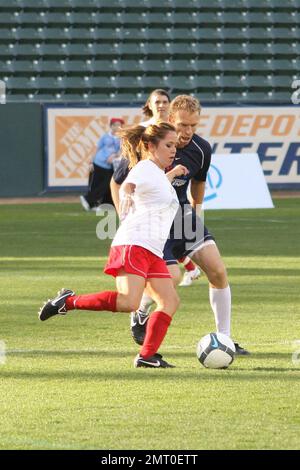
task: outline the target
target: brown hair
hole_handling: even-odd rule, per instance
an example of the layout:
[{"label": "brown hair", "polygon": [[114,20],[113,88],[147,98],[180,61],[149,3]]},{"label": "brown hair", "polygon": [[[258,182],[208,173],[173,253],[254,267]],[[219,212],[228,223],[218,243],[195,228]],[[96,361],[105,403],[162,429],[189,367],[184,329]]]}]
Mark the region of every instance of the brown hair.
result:
[{"label": "brown hair", "polygon": [[145,104],[142,109],[145,116],[151,118],[153,115],[153,113],[149,106],[150,101],[152,97],[154,94],[166,96],[169,102],[169,104],[171,100],[169,95],[168,92],[162,89],[154,89],[156,90],[152,91],[147,100]]},{"label": "brown hair", "polygon": [[197,112],[201,113],[201,107],[200,103],[198,99],[192,96],[188,95],[178,95],[177,97],[172,100],[170,105],[169,116],[170,116],[178,111],[182,110],[187,111],[191,113]]},{"label": "brown hair", "polygon": [[121,138],[121,147],[122,155],[129,160],[129,169],[133,168],[138,162],[140,160],[144,158],[148,150],[148,146],[150,142],[156,146],[157,146],[159,142],[165,138],[168,132],[175,132],[175,127],[168,123],[162,122],[157,125],[151,125],[146,128],[143,126],[138,126],[122,129],[117,133]]}]

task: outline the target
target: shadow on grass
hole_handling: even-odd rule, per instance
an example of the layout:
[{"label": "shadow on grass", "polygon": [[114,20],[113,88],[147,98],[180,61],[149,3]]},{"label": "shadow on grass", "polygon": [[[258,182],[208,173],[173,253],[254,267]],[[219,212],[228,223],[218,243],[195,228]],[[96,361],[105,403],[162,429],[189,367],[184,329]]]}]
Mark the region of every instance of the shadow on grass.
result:
[{"label": "shadow on grass", "polygon": [[[264,372],[264,371],[269,372],[296,372],[296,371],[300,372],[300,368],[299,367],[281,368],[269,367],[271,368],[261,367],[257,367],[250,370]],[[299,381],[300,379],[300,375],[298,379]]]},{"label": "shadow on grass", "polygon": [[131,357],[136,353],[133,351],[124,351],[118,350],[114,351],[110,350],[52,350],[21,350],[17,350],[7,351],[5,355],[14,357],[15,356],[29,357],[36,356],[47,356],[51,357],[58,356],[56,357],[75,356],[86,356],[91,357],[95,356],[100,358],[104,356],[109,357],[115,357],[119,358],[126,357]]},{"label": "shadow on grass", "polygon": [[[282,376],[282,372],[299,371],[299,369],[269,368],[271,369],[262,368],[250,369],[232,368],[226,371],[222,370],[217,371],[213,370],[207,370],[198,367],[188,371],[183,367],[178,366],[174,369],[161,370],[139,369],[109,371],[107,370],[88,371],[82,370],[56,370],[47,371],[35,370],[27,371],[23,370],[17,371],[10,371],[0,367],[0,379],[39,380],[54,380],[95,381],[105,382],[110,381],[129,381],[127,382],[162,380],[178,382],[183,381],[185,384],[187,380],[193,382],[197,380],[210,380],[226,382],[240,381],[272,381]],[[291,376],[285,374],[283,380],[293,382],[300,382],[300,374]]]},{"label": "shadow on grass", "polygon": [[257,359],[261,360],[268,359],[274,359],[278,360],[280,359],[291,360],[292,356],[292,351],[290,352],[284,352],[286,353],[278,352],[271,352],[273,353],[267,352],[258,352],[252,353],[248,356],[236,356],[236,359],[242,358],[243,359],[247,359],[245,358],[252,359]]},{"label": "shadow on grass", "polygon": [[[25,350],[20,349],[12,350],[8,350],[6,354],[13,357],[16,356],[28,357],[33,356],[56,356],[60,357],[69,356],[87,356],[94,357],[92,356],[103,357],[101,356],[122,358],[123,357],[129,357],[138,352],[138,345],[136,351],[132,350],[125,351],[121,350],[110,350],[90,349],[77,350],[73,349],[59,350],[46,350],[42,349],[30,350],[31,349]],[[275,352],[271,353],[262,353],[259,352],[253,353],[247,356],[236,356],[234,361],[242,361],[255,359],[262,360],[268,359],[277,360],[282,359],[291,361],[292,356],[292,352],[279,353]],[[194,351],[187,352],[181,351],[173,351],[171,350],[166,353],[169,356],[181,358],[196,358],[196,355]]]},{"label": "shadow on grass", "polygon": [[[290,352],[274,352],[270,353],[258,352],[252,352],[248,355],[236,355],[235,357],[235,361],[239,361],[241,360],[243,361],[255,359],[256,360],[262,360],[267,359],[278,360],[282,359],[289,360],[291,361],[292,355],[292,351]],[[180,351],[175,351],[169,350],[168,355],[179,357],[196,357],[196,354],[192,351],[188,352]]]},{"label": "shadow on grass", "polygon": [[247,276],[264,277],[266,276],[272,278],[276,277],[291,276],[299,276],[300,272],[300,268],[283,268],[277,271],[273,267],[267,268],[261,268],[257,269],[257,267],[251,268],[231,267],[229,270],[231,275],[238,276]]},{"label": "shadow on grass", "polygon": [[[30,357],[34,356],[65,357],[71,356],[94,357],[117,357],[115,358],[131,357],[138,353],[139,348],[140,347],[136,346],[136,350],[129,350],[125,351],[121,350],[105,350],[95,349],[87,350],[89,349],[77,350],[68,349],[66,350],[46,350],[42,349],[38,350],[24,350],[20,349],[12,350],[8,350],[6,353],[7,356],[14,357]],[[175,351],[175,352],[169,350],[166,354],[173,357],[190,358],[197,358],[193,351],[189,352]]]},{"label": "shadow on grass", "polygon": [[[246,371],[251,372],[275,372],[276,374],[276,378],[278,378],[279,374],[279,373],[294,372],[298,372],[300,373],[300,368],[294,367],[285,367],[287,368],[281,367],[269,367],[271,368],[265,367],[253,367],[249,368],[245,367],[236,367],[236,362],[235,365],[230,369],[232,370],[240,372]],[[295,380],[299,380],[300,382],[300,374],[299,376],[299,377],[294,377]],[[264,377],[264,379],[266,378],[270,378],[269,374],[268,376]],[[284,380],[286,380],[284,375]]]}]

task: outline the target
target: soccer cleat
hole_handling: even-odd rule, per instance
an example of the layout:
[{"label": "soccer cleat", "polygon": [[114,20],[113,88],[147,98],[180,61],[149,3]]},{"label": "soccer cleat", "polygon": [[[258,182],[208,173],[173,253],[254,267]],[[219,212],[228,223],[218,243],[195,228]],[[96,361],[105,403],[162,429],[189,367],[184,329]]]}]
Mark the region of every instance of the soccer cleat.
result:
[{"label": "soccer cleat", "polygon": [[200,277],[201,273],[201,270],[197,267],[195,267],[195,269],[191,271],[186,271],[183,276],[183,278],[179,286],[184,287],[190,286],[193,282],[195,280]]},{"label": "soccer cleat", "polygon": [[236,355],[241,355],[245,356],[246,355],[250,355],[250,352],[244,348],[239,345],[238,343],[234,343],[236,351],[235,352]]},{"label": "soccer cleat", "polygon": [[138,345],[142,345],[144,341],[146,330],[147,322],[149,318],[149,314],[147,313],[142,313],[139,311],[135,311],[137,312],[131,312],[131,319],[130,324],[131,330],[131,334],[134,340]]},{"label": "soccer cleat", "polygon": [[85,197],[81,195],[80,198],[80,200],[81,204],[85,211],[90,211],[91,209],[91,208],[88,202]]},{"label": "soccer cleat", "polygon": [[48,299],[41,308],[39,312],[39,318],[42,322],[57,314],[66,315],[67,311],[65,304],[66,299],[71,296],[73,296],[76,294],[72,290],[68,289],[61,289],[58,293],[57,297],[53,299]]},{"label": "soccer cleat", "polygon": [[160,354],[156,353],[148,358],[144,358],[138,354],[135,359],[134,362],[134,366],[137,368],[145,367],[146,368],[172,368],[176,367],[168,363],[164,360]]}]

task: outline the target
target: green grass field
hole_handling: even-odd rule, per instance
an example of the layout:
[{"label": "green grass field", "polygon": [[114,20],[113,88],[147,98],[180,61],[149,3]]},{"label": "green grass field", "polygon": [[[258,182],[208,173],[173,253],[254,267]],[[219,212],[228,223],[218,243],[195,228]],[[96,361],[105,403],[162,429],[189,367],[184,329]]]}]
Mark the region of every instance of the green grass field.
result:
[{"label": "green grass field", "polygon": [[232,337],[253,352],[248,358],[237,358],[228,370],[215,371],[204,369],[197,360],[195,353],[196,343],[205,334],[214,330],[214,323],[208,300],[207,280],[203,277],[191,287],[179,290],[182,302],[160,352],[177,368],[168,370],[133,369],[133,360],[138,350],[130,336],[128,315],[97,312],[73,312],[65,317],[56,317],[45,323],[38,322],[37,312],[43,300],[52,296],[62,287],[69,287],[81,293],[114,288],[114,279],[101,274],[110,245],[96,239],[97,215],[83,213],[79,205],[65,204],[0,206],[0,263],[1,327],[0,339],[6,344],[6,363],[0,364],[1,408],[0,449],[7,449],[230,449],[300,449],[300,363],[293,363],[292,355],[300,346],[293,343],[300,338],[300,199],[275,200],[276,210],[212,211],[206,213],[206,223],[217,239],[228,269],[233,295]]}]

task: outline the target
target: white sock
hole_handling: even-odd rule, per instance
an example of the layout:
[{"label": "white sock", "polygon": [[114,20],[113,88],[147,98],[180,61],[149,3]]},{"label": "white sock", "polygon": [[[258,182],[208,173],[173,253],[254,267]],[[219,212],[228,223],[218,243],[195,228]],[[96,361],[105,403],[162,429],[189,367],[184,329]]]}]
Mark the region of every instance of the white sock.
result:
[{"label": "white sock", "polygon": [[154,302],[152,298],[148,295],[145,292],[142,297],[140,305],[138,311],[143,314],[145,315],[148,314],[148,310],[153,303]]},{"label": "white sock", "polygon": [[209,292],[210,303],[214,314],[217,332],[222,333],[230,337],[231,308],[231,290],[229,285],[225,289],[218,289],[210,287]]}]

